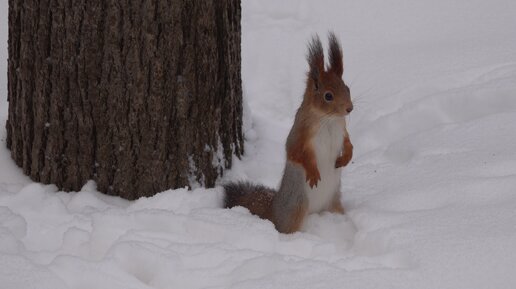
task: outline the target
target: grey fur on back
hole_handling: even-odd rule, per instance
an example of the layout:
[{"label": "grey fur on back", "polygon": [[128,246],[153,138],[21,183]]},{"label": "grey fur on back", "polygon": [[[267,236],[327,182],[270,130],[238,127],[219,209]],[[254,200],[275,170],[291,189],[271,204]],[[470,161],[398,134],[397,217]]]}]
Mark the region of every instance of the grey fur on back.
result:
[{"label": "grey fur on back", "polygon": [[303,179],[305,179],[304,169],[300,166],[287,161],[279,190],[274,196],[273,203],[273,213],[275,217],[276,225],[277,229],[281,232],[290,226],[289,221],[291,220],[290,216],[296,209],[307,205],[308,200],[305,192]]}]

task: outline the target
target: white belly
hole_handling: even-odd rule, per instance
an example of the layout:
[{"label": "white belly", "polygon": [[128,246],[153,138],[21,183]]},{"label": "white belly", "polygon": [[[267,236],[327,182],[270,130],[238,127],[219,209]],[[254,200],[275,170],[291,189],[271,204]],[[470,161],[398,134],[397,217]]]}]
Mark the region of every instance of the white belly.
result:
[{"label": "white belly", "polygon": [[309,213],[319,212],[328,208],[336,194],[340,194],[341,168],[336,169],[335,166],[336,159],[340,156],[342,150],[345,127],[345,118],[333,118],[329,120],[322,121],[320,128],[313,141],[317,161],[317,165],[321,178],[317,185],[312,188],[305,182],[305,188],[307,193],[309,204]]}]

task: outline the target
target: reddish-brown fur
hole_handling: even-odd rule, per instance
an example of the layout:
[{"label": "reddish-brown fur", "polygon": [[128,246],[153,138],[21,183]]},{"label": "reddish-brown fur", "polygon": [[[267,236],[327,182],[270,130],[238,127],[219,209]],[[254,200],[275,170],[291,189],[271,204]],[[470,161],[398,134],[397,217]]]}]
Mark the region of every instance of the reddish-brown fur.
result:
[{"label": "reddish-brown fur", "polygon": [[[321,118],[331,115],[345,116],[350,112],[346,111],[352,106],[349,89],[343,82],[341,78],[343,70],[342,53],[334,35],[330,33],[330,67],[326,72],[324,69],[324,56],[321,49],[315,39],[309,48],[309,56],[308,61],[310,66],[303,101],[298,111],[292,131],[292,135],[294,139],[287,143],[287,157],[289,161],[302,165],[305,170],[306,176],[306,180],[313,189],[321,178],[317,165],[316,157],[312,143],[312,139],[319,128]],[[343,132],[346,136],[344,143],[344,150],[343,155],[336,160],[336,168],[347,165],[352,155],[352,145],[347,136],[347,132]],[[334,100],[330,103],[324,100],[324,93],[331,92],[334,96]]]},{"label": "reddish-brown fur", "polygon": [[309,117],[305,118],[301,118],[294,126],[295,130],[293,135],[295,140],[291,143],[287,143],[287,159],[292,162],[302,165],[305,170],[306,176],[306,180],[312,188],[321,179],[316,160],[315,152],[311,141],[318,127],[314,127],[312,122]]},{"label": "reddish-brown fur", "polygon": [[337,168],[345,166],[348,164],[352,157],[353,147],[352,143],[351,143],[348,135],[346,134],[345,139],[344,137],[343,150],[342,154],[336,161],[335,168]]},{"label": "reddish-brown fur", "polygon": [[[342,116],[342,117],[348,114],[347,109],[352,107],[348,88],[337,75],[330,71],[320,73],[320,77],[317,82],[317,88],[314,80],[310,78],[307,81],[307,86],[302,104],[299,110],[304,114],[312,114],[314,113],[320,118],[331,115]],[[330,92],[334,95],[334,99],[332,103],[325,101],[323,95],[328,92]]]}]

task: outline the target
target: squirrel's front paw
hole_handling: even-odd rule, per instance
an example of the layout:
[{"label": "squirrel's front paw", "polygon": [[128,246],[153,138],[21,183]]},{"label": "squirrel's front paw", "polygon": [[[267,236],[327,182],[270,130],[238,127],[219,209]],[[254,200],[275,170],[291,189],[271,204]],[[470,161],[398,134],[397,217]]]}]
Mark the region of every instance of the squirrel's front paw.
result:
[{"label": "squirrel's front paw", "polygon": [[346,166],[350,161],[351,159],[351,155],[346,155],[338,157],[335,163],[335,168],[338,168]]},{"label": "squirrel's front paw", "polygon": [[319,182],[321,179],[319,171],[317,169],[313,170],[315,171],[307,172],[306,176],[306,180],[310,186],[312,188],[318,184],[318,180]]}]

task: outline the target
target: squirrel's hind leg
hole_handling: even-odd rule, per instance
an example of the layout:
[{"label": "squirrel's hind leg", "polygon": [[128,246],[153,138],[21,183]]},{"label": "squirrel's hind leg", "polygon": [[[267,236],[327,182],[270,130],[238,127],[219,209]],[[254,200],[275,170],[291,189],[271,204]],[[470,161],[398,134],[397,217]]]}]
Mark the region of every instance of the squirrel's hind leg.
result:
[{"label": "squirrel's hind leg", "polygon": [[334,213],[344,214],[345,211],[340,200],[340,193],[337,193],[335,197],[332,201],[329,207],[328,211]]},{"label": "squirrel's hind leg", "polygon": [[[300,230],[302,226],[308,211],[308,202],[305,201],[300,203],[296,206],[285,212],[283,212],[283,216],[276,218],[274,223],[276,228],[279,232],[288,234],[296,232]],[[275,221],[279,219],[281,221]]]}]

